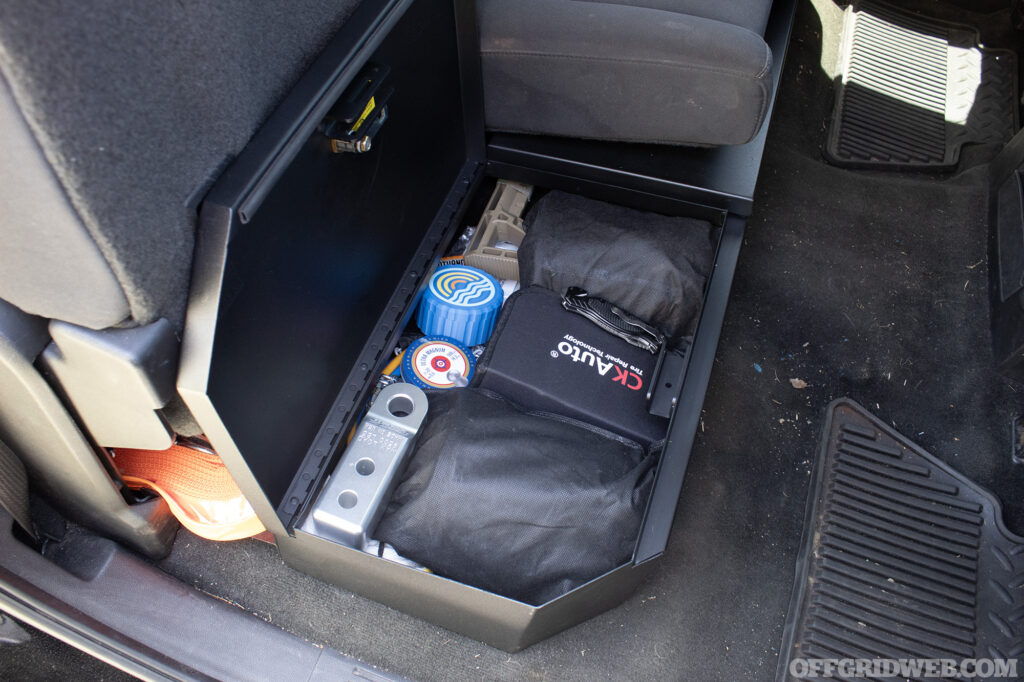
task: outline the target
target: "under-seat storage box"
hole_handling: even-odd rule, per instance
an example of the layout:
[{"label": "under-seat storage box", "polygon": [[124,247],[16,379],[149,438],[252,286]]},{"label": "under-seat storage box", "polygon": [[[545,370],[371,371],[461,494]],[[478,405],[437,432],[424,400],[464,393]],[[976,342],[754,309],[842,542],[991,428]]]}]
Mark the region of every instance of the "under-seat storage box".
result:
[{"label": "under-seat storage box", "polygon": [[[514,651],[620,603],[633,590],[665,548],[711,368],[744,224],[726,211],[651,192],[637,191],[522,166],[518,171],[540,187],[574,191],[639,209],[703,219],[712,229],[716,262],[704,293],[703,311],[686,359],[660,375],[672,418],[652,417],[641,400],[621,412],[622,431],[647,442],[659,441],[652,482],[631,559],[544,605],[527,604],[340,544],[311,532],[304,524],[398,341],[414,318],[416,299],[447,248],[478,216],[493,183],[486,157],[473,2],[443,0],[365,1],[245,150],[226,170],[202,203],[193,286],[186,325],[179,389],[205,432],[274,538],[285,561],[297,569],[501,648]],[[372,80],[387,77],[375,92],[386,93],[386,114],[366,151],[341,151],[323,124]],[[648,358],[621,359],[632,369],[643,367],[645,382],[658,378]],[[632,390],[628,367],[624,389]]]}]

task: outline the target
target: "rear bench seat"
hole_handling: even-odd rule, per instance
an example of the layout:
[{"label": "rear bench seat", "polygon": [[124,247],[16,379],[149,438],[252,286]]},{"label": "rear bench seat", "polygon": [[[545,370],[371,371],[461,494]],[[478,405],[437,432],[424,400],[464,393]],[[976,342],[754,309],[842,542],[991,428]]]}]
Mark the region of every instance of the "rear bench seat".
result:
[{"label": "rear bench seat", "polygon": [[738,145],[751,141],[763,124],[771,94],[771,52],[763,38],[772,0],[478,0],[485,89],[486,122],[489,129],[507,132],[533,133],[607,140],[698,146]]}]

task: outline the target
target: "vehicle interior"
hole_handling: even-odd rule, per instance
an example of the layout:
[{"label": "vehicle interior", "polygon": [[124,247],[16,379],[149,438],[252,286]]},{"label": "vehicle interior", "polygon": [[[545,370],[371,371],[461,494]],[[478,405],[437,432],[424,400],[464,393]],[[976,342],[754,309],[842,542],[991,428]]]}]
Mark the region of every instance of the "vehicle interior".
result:
[{"label": "vehicle interior", "polygon": [[1024,135],[1021,131],[1024,3],[1014,0],[302,0],[290,2],[59,3],[0,3],[0,679],[313,680],[553,679],[794,680],[815,659],[992,660],[1005,679],[1024,673],[1024,498]]}]

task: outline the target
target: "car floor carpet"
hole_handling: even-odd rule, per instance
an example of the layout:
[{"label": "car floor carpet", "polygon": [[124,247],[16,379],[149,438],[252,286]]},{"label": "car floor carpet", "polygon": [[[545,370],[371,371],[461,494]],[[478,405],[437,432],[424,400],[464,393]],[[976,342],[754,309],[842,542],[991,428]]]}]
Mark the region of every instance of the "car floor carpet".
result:
[{"label": "car floor carpet", "polygon": [[27,641],[15,644],[9,643],[0,643],[0,680],[13,680],[19,682],[52,682],[56,680],[85,680],[91,682],[131,682],[136,678],[93,657],[31,626],[11,618],[5,614],[0,614],[0,625],[4,618],[14,622],[28,637]]},{"label": "car floor carpet", "polygon": [[838,21],[821,0],[801,3],[756,197],[697,437],[667,551],[649,580],[623,605],[519,653],[509,655],[286,568],[273,547],[255,541],[221,544],[205,542],[183,531],[162,569],[292,632],[386,670],[415,679],[576,679],[774,680],[801,539],[808,484],[825,408],[835,397],[848,396],[1001,499],[1011,531],[1024,529],[1024,469],[1011,463],[1010,423],[1015,414],[1024,412],[1024,388],[1010,385],[994,372],[989,354],[984,165],[992,150],[964,147],[960,175],[923,175],[844,170],[825,164],[821,150],[832,99],[832,79],[822,68],[822,42],[834,44]]}]

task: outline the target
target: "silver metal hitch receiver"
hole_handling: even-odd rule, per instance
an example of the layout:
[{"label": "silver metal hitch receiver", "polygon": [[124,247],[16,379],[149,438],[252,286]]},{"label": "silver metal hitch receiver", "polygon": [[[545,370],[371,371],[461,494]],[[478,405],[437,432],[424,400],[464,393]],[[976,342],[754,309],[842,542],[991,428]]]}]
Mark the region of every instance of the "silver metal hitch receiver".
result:
[{"label": "silver metal hitch receiver", "polygon": [[407,383],[395,383],[383,388],[369,409],[303,526],[307,532],[360,549],[375,528],[397,482],[397,476],[427,414],[428,402],[426,394],[419,388]]}]

